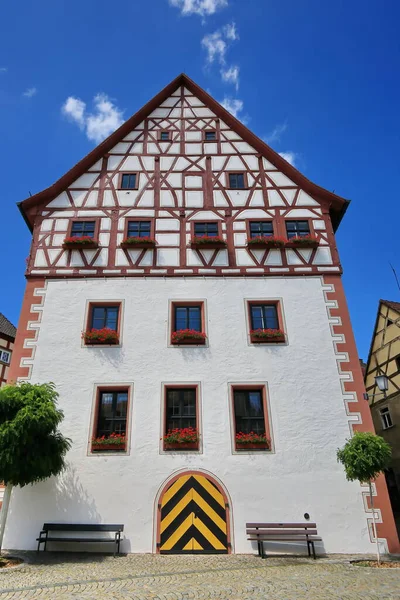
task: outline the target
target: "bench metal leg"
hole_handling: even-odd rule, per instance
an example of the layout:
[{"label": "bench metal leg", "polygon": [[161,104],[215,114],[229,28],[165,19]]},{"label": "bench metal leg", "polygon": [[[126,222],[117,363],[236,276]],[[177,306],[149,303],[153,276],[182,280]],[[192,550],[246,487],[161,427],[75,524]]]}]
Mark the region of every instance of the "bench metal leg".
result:
[{"label": "bench metal leg", "polygon": [[264,548],[264,544],[261,540],[261,558],[264,559],[268,557],[265,555]]},{"label": "bench metal leg", "polygon": [[311,543],[313,552],[313,557],[315,561],[316,559],[315,546],[313,540]]},{"label": "bench metal leg", "polygon": [[308,552],[308,556],[311,556],[310,541],[307,540],[307,546]]}]

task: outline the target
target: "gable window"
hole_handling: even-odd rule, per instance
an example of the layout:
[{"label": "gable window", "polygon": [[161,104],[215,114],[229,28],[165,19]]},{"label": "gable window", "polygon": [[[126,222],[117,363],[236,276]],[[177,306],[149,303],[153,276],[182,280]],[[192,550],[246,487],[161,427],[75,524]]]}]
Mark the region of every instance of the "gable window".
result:
[{"label": "gable window", "polygon": [[265,391],[264,387],[260,386],[233,386],[233,412],[234,422],[235,444],[235,449],[249,449],[253,450],[262,449],[270,449],[271,446],[269,429],[266,412]]},{"label": "gable window", "polygon": [[172,302],[172,309],[171,343],[174,345],[204,345],[206,341],[204,310],[204,302]]},{"label": "gable window", "polygon": [[261,221],[257,222],[253,221],[254,222],[250,222],[250,237],[253,238],[261,236],[264,237],[270,237],[274,235],[273,225],[272,221]]},{"label": "gable window", "polygon": [[212,237],[218,237],[218,222],[194,222],[194,235],[197,237],[205,237],[203,236]]},{"label": "gable window", "polygon": [[300,220],[296,221],[286,221],[286,226],[287,238],[290,239],[296,237],[302,237],[310,235],[310,229],[308,221]]},{"label": "gable window", "polygon": [[120,188],[123,189],[137,189],[138,187],[138,174],[136,173],[124,173],[121,177],[120,184]]},{"label": "gable window", "polygon": [[245,182],[245,176],[243,172],[239,173],[228,173],[228,178],[229,188],[232,189],[243,189],[246,187]]},{"label": "gable window", "polygon": [[70,237],[88,237],[95,238],[95,221],[73,221],[71,228],[71,233]]},{"label": "gable window", "polygon": [[11,359],[11,353],[0,348],[0,361],[6,364],[9,364]]},{"label": "gable window", "polygon": [[160,134],[160,140],[163,141],[169,141],[170,139],[170,132],[168,131],[161,131]]},{"label": "gable window", "polygon": [[199,442],[197,416],[197,386],[193,387],[171,387],[166,387],[166,393],[164,443],[164,450],[172,450],[198,449]]},{"label": "gable window", "polygon": [[387,429],[393,426],[393,424],[390,412],[389,407],[385,407],[381,409],[380,410],[380,415],[382,423],[383,429]]},{"label": "gable window", "polygon": [[151,221],[128,221],[127,237],[150,237],[151,229]]},{"label": "gable window", "polygon": [[206,130],[205,133],[204,137],[205,141],[216,141],[217,137],[216,131],[214,130]]},{"label": "gable window", "polygon": [[129,388],[121,387],[116,388],[98,388],[93,432],[91,444],[91,448],[92,452],[105,451],[126,451],[127,447],[127,422],[129,398]]}]

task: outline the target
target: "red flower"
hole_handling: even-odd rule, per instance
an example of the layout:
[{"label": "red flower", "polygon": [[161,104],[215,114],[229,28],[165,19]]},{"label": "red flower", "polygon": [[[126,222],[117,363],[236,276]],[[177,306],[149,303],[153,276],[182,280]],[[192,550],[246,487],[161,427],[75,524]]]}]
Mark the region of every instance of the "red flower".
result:
[{"label": "red flower", "polygon": [[205,245],[215,243],[222,245],[226,245],[226,240],[225,240],[220,236],[209,236],[206,235],[202,236],[193,236],[191,240],[191,244],[200,245],[204,244]]},{"label": "red flower", "polygon": [[253,432],[247,433],[240,432],[236,434],[236,442],[239,444],[266,444],[268,448],[270,445],[270,440],[266,436],[266,434],[258,434]]},{"label": "red flower", "polygon": [[88,236],[83,236],[79,237],[75,236],[77,237],[66,237],[64,240],[64,245],[74,245],[91,244],[95,244],[97,243],[92,237]]},{"label": "red flower", "polygon": [[102,329],[93,329],[86,331],[82,331],[82,338],[85,340],[86,344],[100,344],[104,343],[109,344],[119,344],[119,337],[117,332],[109,328],[104,328]]},{"label": "red flower", "polygon": [[172,344],[178,344],[185,340],[192,340],[197,341],[201,343],[205,341],[207,337],[205,333],[196,330],[190,329],[176,331],[172,333]]},{"label": "red flower", "polygon": [[197,429],[190,427],[186,428],[176,428],[168,431],[164,438],[164,442],[168,444],[179,443],[197,443],[199,438],[198,434]]},{"label": "red flower", "polygon": [[155,246],[156,245],[156,241],[152,238],[147,236],[143,237],[132,236],[126,238],[122,241],[122,245],[130,245],[132,246],[144,244],[143,245]]},{"label": "red flower", "polygon": [[259,329],[255,330],[251,330],[250,332],[251,336],[255,337],[268,339],[284,337],[284,331],[283,331],[279,329]]},{"label": "red flower", "polygon": [[262,235],[248,239],[248,246],[257,245],[264,245],[277,248],[282,247],[287,243],[287,240],[283,238],[272,236],[264,236]]}]

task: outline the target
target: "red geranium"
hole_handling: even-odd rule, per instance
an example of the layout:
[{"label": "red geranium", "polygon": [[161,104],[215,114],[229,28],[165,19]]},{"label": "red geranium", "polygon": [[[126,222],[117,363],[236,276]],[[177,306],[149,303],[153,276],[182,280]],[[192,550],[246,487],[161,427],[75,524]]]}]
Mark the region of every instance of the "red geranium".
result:
[{"label": "red geranium", "polygon": [[251,336],[257,337],[263,339],[268,339],[279,338],[284,337],[284,333],[282,330],[278,329],[258,329],[254,330],[250,331]]},{"label": "red geranium", "polygon": [[65,246],[84,245],[88,244],[92,245],[97,243],[92,237],[88,236],[76,236],[74,237],[67,237],[65,238],[63,243]]},{"label": "red geranium", "polygon": [[226,245],[226,240],[225,240],[220,236],[209,236],[206,235],[202,236],[193,236],[191,239],[191,244],[196,245],[204,245],[213,244]]},{"label": "red geranium", "polygon": [[199,438],[198,434],[197,429],[190,427],[186,428],[176,428],[168,431],[164,438],[164,442],[168,444],[183,443],[197,443]]},{"label": "red geranium", "polygon": [[273,236],[265,236],[262,235],[248,239],[248,246],[253,246],[262,245],[275,248],[280,248],[284,247],[287,241],[286,239]]},{"label": "red geranium", "polygon": [[86,331],[82,332],[82,338],[85,340],[86,344],[119,344],[119,337],[117,332],[109,328],[104,328],[102,329],[93,329]]},{"label": "red geranium", "polygon": [[182,342],[182,341],[193,340],[199,343],[204,343],[207,337],[205,333],[190,329],[176,331],[172,333],[172,344],[178,344]]},{"label": "red geranium", "polygon": [[126,442],[126,438],[125,434],[118,434],[114,432],[107,436],[104,435],[96,438],[92,438],[92,444],[98,446],[114,445],[117,446],[124,446]]},{"label": "red geranium", "polygon": [[241,444],[261,444],[269,446],[270,442],[265,433],[263,434],[258,434],[253,432],[247,433],[240,432],[236,434],[236,443]]}]

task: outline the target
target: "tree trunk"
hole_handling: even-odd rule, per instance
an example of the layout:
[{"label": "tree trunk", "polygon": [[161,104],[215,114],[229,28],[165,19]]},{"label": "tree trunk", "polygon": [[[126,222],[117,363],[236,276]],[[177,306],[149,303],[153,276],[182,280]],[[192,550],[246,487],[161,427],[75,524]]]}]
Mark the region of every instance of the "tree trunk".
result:
[{"label": "tree trunk", "polygon": [[1,552],[3,541],[6,523],[11,495],[12,489],[13,488],[12,484],[7,484],[5,489],[2,506],[0,514],[0,552]]},{"label": "tree trunk", "polygon": [[376,541],[377,553],[377,559],[379,565],[380,563],[380,557],[379,544],[376,525],[374,508],[373,499],[372,489],[372,485],[371,481],[369,481],[370,501],[372,513],[373,525],[373,529]]}]

